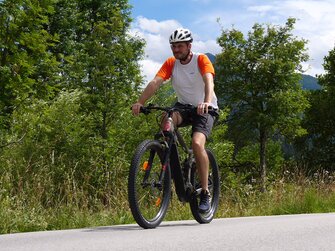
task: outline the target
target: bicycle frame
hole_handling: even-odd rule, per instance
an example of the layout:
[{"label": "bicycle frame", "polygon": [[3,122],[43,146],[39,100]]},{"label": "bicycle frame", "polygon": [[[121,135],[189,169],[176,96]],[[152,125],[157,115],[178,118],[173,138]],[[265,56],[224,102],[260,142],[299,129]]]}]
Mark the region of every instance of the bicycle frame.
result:
[{"label": "bicycle frame", "polygon": [[[189,202],[190,198],[190,193],[188,193],[188,189],[191,189],[192,187],[190,180],[190,170],[188,170],[187,177],[187,178],[184,182],[184,176],[182,171],[182,167],[179,158],[179,154],[178,149],[176,143],[175,143],[171,145],[170,162],[170,166],[171,174],[173,178],[178,198],[181,202]],[[192,160],[193,156],[193,151],[187,147],[187,146],[181,135],[178,130],[174,133],[176,133],[178,141],[181,145],[184,152],[188,154],[188,158],[187,159],[188,161]],[[192,192],[194,191],[189,191]]]},{"label": "bicycle frame", "polygon": [[[163,158],[162,168],[158,184],[161,188],[163,182],[165,173],[168,166],[170,167],[171,175],[173,179],[175,185],[176,191],[178,198],[181,202],[189,202],[192,189],[192,185],[190,181],[190,170],[188,170],[187,179],[185,180],[183,175],[182,166],[180,162],[178,149],[177,142],[179,143],[183,151],[188,155],[187,160],[190,161],[193,159],[193,150],[188,147],[182,136],[177,128],[172,127],[173,129],[171,130],[171,126],[163,126],[163,129],[157,134],[155,138],[158,139],[162,137],[165,139],[161,142],[165,145],[166,149],[164,152],[165,154]],[[174,110],[169,110],[166,115],[165,123],[169,123],[169,119],[171,119],[173,114]],[[188,163],[190,167],[192,163]]]}]

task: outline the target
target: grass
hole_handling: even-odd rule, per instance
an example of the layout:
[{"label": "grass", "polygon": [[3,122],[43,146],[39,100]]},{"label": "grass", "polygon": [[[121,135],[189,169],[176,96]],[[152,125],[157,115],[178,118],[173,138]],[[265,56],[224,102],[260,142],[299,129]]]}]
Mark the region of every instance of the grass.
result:
[{"label": "grass", "polygon": [[[308,184],[282,183],[278,182],[274,186],[264,193],[259,192],[248,189],[248,193],[242,193],[227,189],[221,193],[220,205],[217,212],[216,218],[253,216],[310,213],[318,213],[335,212],[335,193],[334,184]],[[92,209],[69,205],[64,205],[54,208],[45,208],[35,203],[35,206],[24,203],[17,198],[7,198],[1,198],[0,207],[0,233],[4,234],[9,233],[48,230],[80,228],[135,223],[130,212],[126,199],[121,200],[118,204],[113,207],[105,207],[97,205]],[[165,219],[166,221],[194,219],[193,218],[188,204],[180,203],[174,195]]]},{"label": "grass", "polygon": [[281,184],[281,186],[277,186],[263,193],[256,192],[244,197],[239,197],[237,198],[228,194],[225,198],[223,194],[222,202],[218,213],[218,217],[236,217],[249,216],[272,215],[297,214],[308,213],[322,213],[335,212],[335,192],[332,184],[320,186],[313,184],[305,185],[299,185],[290,183],[288,184]]},{"label": "grass", "polygon": [[101,208],[92,210],[80,208],[72,206],[64,206],[53,209],[52,208],[46,209],[42,207],[18,207],[14,208],[6,207],[5,203],[1,203],[0,214],[0,233],[10,233],[36,231],[66,229],[92,227],[106,225],[115,225],[132,223],[133,219],[128,209],[128,208]]}]

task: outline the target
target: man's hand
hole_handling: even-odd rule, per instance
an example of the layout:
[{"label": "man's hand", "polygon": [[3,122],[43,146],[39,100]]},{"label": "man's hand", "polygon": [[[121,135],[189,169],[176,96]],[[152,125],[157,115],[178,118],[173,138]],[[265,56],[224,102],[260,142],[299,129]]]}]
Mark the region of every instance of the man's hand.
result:
[{"label": "man's hand", "polygon": [[211,106],[211,103],[205,102],[198,104],[197,108],[197,112],[200,116],[200,114],[208,113],[208,107]]},{"label": "man's hand", "polygon": [[137,114],[138,116],[140,112],[140,108],[144,105],[138,102],[134,104],[133,103],[132,110],[133,115],[137,116]]}]

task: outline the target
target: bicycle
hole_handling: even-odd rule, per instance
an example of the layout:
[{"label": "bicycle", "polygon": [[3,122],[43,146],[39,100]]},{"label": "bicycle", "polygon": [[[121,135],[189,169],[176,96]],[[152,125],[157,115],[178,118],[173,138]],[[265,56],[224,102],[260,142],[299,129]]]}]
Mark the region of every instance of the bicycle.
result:
[{"label": "bicycle", "polygon": [[[201,186],[197,173],[195,160],[192,149],[187,146],[178,128],[173,125],[172,116],[174,112],[189,109],[196,113],[196,107],[190,106],[182,109],[175,107],[162,107],[150,105],[146,107],[141,107],[141,112],[147,115],[154,110],[163,111],[167,117],[161,130],[156,134],[154,139],[148,139],[143,141],[137,148],[132,160],[128,178],[128,197],[130,209],[135,220],[141,227],[147,229],[156,227],[161,223],[164,218],[168,208],[171,195],[171,180],[173,180],[177,196],[180,201],[189,203],[192,214],[196,221],[201,224],[211,222],[217,209],[219,201],[219,188],[220,184],[218,167],[213,153],[208,149],[206,149],[209,160],[209,167],[208,186],[211,196],[211,206],[208,212],[202,213],[198,211],[198,206],[200,198]],[[179,153],[180,147],[187,157],[182,161]]]}]

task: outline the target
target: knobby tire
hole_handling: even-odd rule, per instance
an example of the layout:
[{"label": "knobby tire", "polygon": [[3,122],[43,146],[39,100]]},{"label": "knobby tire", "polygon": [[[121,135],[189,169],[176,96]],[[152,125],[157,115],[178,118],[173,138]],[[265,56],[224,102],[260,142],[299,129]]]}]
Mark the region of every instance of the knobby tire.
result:
[{"label": "knobby tire", "polygon": [[[167,166],[161,190],[154,185],[159,180],[159,176],[162,166],[164,151],[163,145],[158,140],[145,140],[137,148],[134,155],[129,172],[128,181],[128,197],[130,209],[135,220],[140,226],[146,229],[150,228],[154,228],[158,226],[164,218],[168,208],[171,194],[171,175],[170,168]],[[147,163],[150,155],[154,156],[152,165],[149,169]],[[146,186],[143,186],[144,175],[148,177]]]}]

